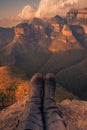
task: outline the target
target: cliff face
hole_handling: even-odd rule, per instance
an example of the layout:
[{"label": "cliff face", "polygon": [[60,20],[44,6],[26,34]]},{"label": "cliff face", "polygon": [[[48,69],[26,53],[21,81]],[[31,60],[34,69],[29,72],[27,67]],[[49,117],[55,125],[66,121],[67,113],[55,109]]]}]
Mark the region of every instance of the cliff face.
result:
[{"label": "cliff face", "polygon": [[[66,100],[62,102],[63,103],[58,104],[58,108],[63,112],[64,116],[67,126],[67,130],[86,130],[87,126],[87,102],[83,101],[74,100],[70,101],[71,100]],[[27,96],[24,100],[20,101],[9,107],[1,111],[0,112],[0,129],[3,130],[1,129],[6,130],[12,130],[17,129],[18,124],[19,126],[20,120],[24,112],[25,111],[28,104],[28,98]],[[26,108],[25,106],[26,103]]]},{"label": "cliff face", "polygon": [[83,9],[78,10],[77,17],[77,19],[87,19],[87,8]]},{"label": "cliff face", "polygon": [[16,26],[14,29],[15,34],[13,42],[18,43],[26,44],[27,45],[33,49],[39,48],[40,49],[44,50],[48,50],[52,52],[62,51],[66,50],[75,49],[81,48],[80,47],[77,40],[76,39],[73,35],[72,31],[68,24],[66,23],[65,23],[64,19],[58,16],[56,16],[52,18],[47,21],[42,20],[37,18],[35,18],[29,23],[22,23]]},{"label": "cliff face", "polygon": [[40,24],[39,23],[39,26],[37,22],[33,20],[30,24],[26,23],[22,23],[18,25],[14,28],[15,35],[13,41],[13,42],[21,44],[20,43],[27,45],[33,49],[37,48],[38,50],[39,46],[41,48],[45,48],[43,47],[48,46],[49,40],[47,34],[45,33],[45,29],[44,25]]},{"label": "cliff face", "polygon": [[85,9],[71,9],[67,14],[67,18],[72,20],[76,18],[77,20],[82,19],[87,19],[87,8],[83,8]]},{"label": "cliff face", "polygon": [[78,42],[74,36],[73,37],[72,31],[68,25],[66,24],[64,24],[60,32],[59,31],[58,29],[59,34],[58,35],[53,37],[51,35],[52,39],[52,43],[49,48],[50,51],[53,52],[57,52],[61,50],[65,50],[69,49],[67,50],[74,49],[80,49],[81,48],[79,44],[78,43]]},{"label": "cliff face", "polygon": [[86,25],[82,25],[83,29],[85,34],[87,34],[87,26]]},{"label": "cliff face", "polygon": [[[80,47],[79,42],[73,34],[72,31],[73,31],[69,24],[66,21],[66,20],[59,16],[56,16],[48,20],[43,20],[38,18],[34,18],[33,20],[28,22],[24,22],[19,24],[13,28],[14,32],[14,37],[10,40],[12,41],[7,40],[11,43],[10,44],[16,43],[14,45],[17,43],[17,44],[21,44],[25,46],[25,44],[28,48],[32,48],[33,50],[37,49],[38,50],[45,50],[45,51],[49,50],[51,52],[55,52],[68,50],[81,48],[81,45]],[[72,14],[73,16],[77,14],[73,14],[70,10],[69,15],[71,15],[67,17],[71,18]],[[84,31],[86,34],[86,26],[83,25]]]},{"label": "cliff face", "polygon": [[67,37],[72,36],[72,32],[67,24],[65,25],[64,26],[62,30],[62,34],[65,36],[69,36]]},{"label": "cliff face", "polygon": [[25,32],[23,28],[17,28],[19,27],[15,28],[14,27],[15,37],[19,38],[20,36],[25,34]]}]

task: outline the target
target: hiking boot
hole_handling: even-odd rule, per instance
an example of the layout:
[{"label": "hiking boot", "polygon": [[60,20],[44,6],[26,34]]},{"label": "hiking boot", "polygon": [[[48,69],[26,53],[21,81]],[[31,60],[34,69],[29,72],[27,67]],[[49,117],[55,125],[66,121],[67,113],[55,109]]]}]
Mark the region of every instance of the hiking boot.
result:
[{"label": "hiking boot", "polygon": [[36,73],[32,78],[30,84],[30,98],[36,98],[34,97],[39,98],[41,97],[41,96],[43,85],[43,78],[42,74],[38,73]]},{"label": "hiking boot", "polygon": [[51,130],[55,129],[56,130],[65,130],[65,126],[63,118],[63,114],[62,113],[58,108],[57,104],[56,104],[54,96],[55,96],[56,82],[55,75],[51,73],[50,73],[46,75],[44,81],[44,88],[43,95],[44,93],[43,102],[43,114],[44,118],[45,130]]},{"label": "hiking boot", "polygon": [[44,99],[54,99],[55,94],[56,84],[55,75],[51,73],[49,73],[45,76],[44,81],[44,90],[43,95],[44,93]]},{"label": "hiking boot", "polygon": [[44,127],[42,113],[42,99],[41,95],[43,86],[43,76],[39,73],[38,73],[34,75],[31,80],[30,85],[30,93],[28,102],[26,103],[24,112],[22,117],[21,118],[18,128],[18,130],[44,130]]}]

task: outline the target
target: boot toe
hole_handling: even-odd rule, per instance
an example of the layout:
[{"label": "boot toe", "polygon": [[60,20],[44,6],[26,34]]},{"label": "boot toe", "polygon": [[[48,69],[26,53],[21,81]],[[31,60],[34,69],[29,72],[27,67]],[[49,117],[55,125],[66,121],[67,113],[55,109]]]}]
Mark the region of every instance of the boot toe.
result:
[{"label": "boot toe", "polygon": [[49,79],[50,78],[55,78],[55,74],[51,73],[47,73],[49,74],[46,74],[45,78]]},{"label": "boot toe", "polygon": [[31,81],[31,85],[32,84],[42,83],[43,79],[43,77],[41,73],[37,73],[32,77]]},{"label": "boot toe", "polygon": [[47,73],[49,74],[46,74],[45,79],[45,83],[50,85],[54,85],[55,87],[56,83],[55,74],[51,73]]}]

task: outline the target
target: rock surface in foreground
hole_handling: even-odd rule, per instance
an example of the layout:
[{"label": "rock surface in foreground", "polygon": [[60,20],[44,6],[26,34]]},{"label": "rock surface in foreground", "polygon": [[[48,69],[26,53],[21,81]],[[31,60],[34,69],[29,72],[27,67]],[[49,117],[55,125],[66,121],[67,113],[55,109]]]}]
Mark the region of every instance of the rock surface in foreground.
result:
[{"label": "rock surface in foreground", "polygon": [[[68,100],[64,100],[63,102],[58,105],[61,110],[64,114],[65,119],[67,124],[67,130],[86,130],[87,128],[87,102],[83,101],[73,100],[72,101]],[[20,101],[9,107],[5,109],[0,112],[0,130],[17,130],[17,127],[23,113],[25,109],[25,104],[28,103],[28,97],[27,97],[22,101]]]}]

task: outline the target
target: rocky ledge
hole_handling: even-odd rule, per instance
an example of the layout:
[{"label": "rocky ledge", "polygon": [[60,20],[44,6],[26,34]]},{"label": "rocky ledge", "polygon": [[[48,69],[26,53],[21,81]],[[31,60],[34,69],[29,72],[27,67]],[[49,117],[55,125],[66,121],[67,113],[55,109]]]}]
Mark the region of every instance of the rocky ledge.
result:
[{"label": "rocky ledge", "polygon": [[[59,110],[60,108],[62,112],[63,112],[64,116],[67,126],[67,130],[86,130],[87,128],[87,102],[83,101],[74,100],[70,101],[72,100],[66,100],[62,101],[59,105],[58,103]],[[25,99],[21,101],[19,101],[11,106],[6,108],[1,111],[0,112],[0,130],[17,130],[17,127],[20,121],[21,117],[22,116],[25,109],[25,103],[27,106],[28,101],[28,97],[25,97]]]}]

